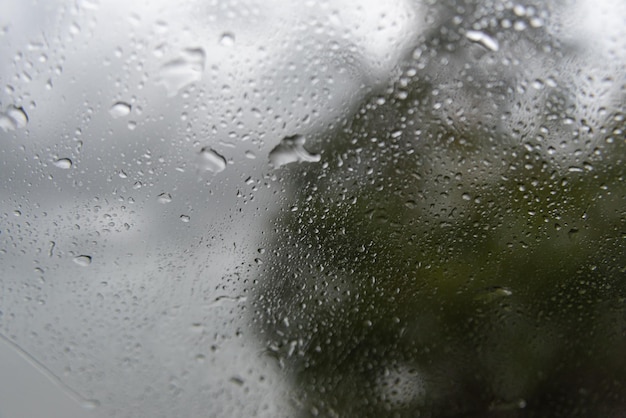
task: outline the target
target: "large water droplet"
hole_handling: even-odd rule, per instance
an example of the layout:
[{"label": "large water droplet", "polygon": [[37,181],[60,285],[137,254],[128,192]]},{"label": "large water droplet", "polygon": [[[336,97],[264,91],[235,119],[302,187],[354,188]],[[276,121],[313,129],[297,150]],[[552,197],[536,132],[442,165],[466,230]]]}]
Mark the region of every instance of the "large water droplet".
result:
[{"label": "large water droplet", "polygon": [[159,194],[157,200],[160,201],[158,202],[163,204],[170,203],[172,200],[172,196],[168,193],[163,193]]},{"label": "large water droplet", "polygon": [[81,255],[74,258],[74,262],[80,266],[85,267],[89,266],[90,265],[92,261],[92,257],[87,255]]},{"label": "large water droplet", "polygon": [[489,35],[480,31],[470,30],[466,32],[466,38],[473,42],[477,43],[488,49],[492,51],[499,51],[499,45],[496,39]]},{"label": "large water droplet", "polygon": [[318,162],[321,158],[319,154],[313,154],[307,151],[304,147],[306,140],[302,135],[294,135],[283,138],[279,144],[270,152],[269,157],[270,164],[275,168],[294,162]]},{"label": "large water droplet", "polygon": [[229,47],[235,44],[235,35],[229,32],[226,32],[221,35],[219,43],[223,46]]},{"label": "large water droplet", "polygon": [[509,289],[505,287],[497,286],[493,286],[488,288],[483,289],[474,299],[479,300],[486,302],[490,302],[513,295],[513,292]]},{"label": "large water droplet", "polygon": [[166,89],[168,97],[172,97],[178,94],[179,91],[186,86],[201,79],[204,70],[206,54],[202,48],[189,48],[182,51],[179,57],[164,64],[161,68],[159,74],[158,83],[163,85]]},{"label": "large water droplet", "polygon": [[226,168],[227,163],[225,158],[214,150],[207,147],[203,147],[200,152],[200,160],[199,165],[201,169],[213,172],[214,173],[218,173],[222,171]]},{"label": "large water droplet", "polygon": [[115,119],[128,116],[130,113],[132,108],[130,104],[123,102],[116,102],[109,110],[110,115]]},{"label": "large water droplet", "polygon": [[15,130],[26,126],[29,120],[28,116],[22,107],[9,106],[5,112],[0,112],[0,127],[6,132]]},{"label": "large water droplet", "polygon": [[54,164],[57,168],[64,169],[69,169],[71,168],[73,163],[72,162],[69,158],[62,158],[55,161]]}]

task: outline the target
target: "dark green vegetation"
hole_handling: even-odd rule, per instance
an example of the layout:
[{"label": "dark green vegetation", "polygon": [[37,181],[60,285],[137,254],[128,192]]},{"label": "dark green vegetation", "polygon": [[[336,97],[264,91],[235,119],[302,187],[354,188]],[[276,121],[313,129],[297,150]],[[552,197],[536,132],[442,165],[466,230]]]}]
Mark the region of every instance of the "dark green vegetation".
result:
[{"label": "dark green vegetation", "polygon": [[[556,43],[542,31],[500,35],[501,52],[487,52],[457,34],[463,30],[449,27],[452,12],[441,5],[439,30],[417,41],[423,52],[412,52],[403,65],[403,73],[385,92],[370,95],[353,115],[340,126],[308,141],[306,146],[322,153],[322,163],[283,166],[280,175],[284,186],[297,191],[275,221],[275,235],[267,244],[255,305],[262,340],[293,383],[293,398],[304,416],[511,417],[620,417],[626,412],[626,218],[624,87],[614,80],[606,81],[613,95],[605,109],[586,87],[601,75],[582,64],[581,52]],[[545,82],[552,77],[560,81],[555,85]]]}]

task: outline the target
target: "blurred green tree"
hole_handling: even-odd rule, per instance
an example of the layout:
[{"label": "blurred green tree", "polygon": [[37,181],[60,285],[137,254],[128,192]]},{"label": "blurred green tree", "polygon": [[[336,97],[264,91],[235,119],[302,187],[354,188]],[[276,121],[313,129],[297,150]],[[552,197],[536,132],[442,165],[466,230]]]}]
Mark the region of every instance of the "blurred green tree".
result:
[{"label": "blurred green tree", "polygon": [[[306,145],[321,151],[322,163],[281,166],[278,181],[294,192],[274,222],[275,235],[268,240],[263,273],[256,290],[254,315],[267,351],[293,380],[293,398],[304,416],[561,417],[620,417],[626,409],[626,217],[624,88],[615,78],[609,82],[609,108],[600,104],[605,98],[590,96],[582,80],[600,76],[585,61],[585,52],[559,42],[545,30],[503,31],[497,35],[497,52],[464,36],[485,15],[499,22],[514,15],[514,10],[467,2],[441,2],[429,8],[433,29],[422,35],[402,65],[401,74],[385,91],[370,94],[353,115],[331,131],[312,136]],[[476,19],[457,22],[459,6]]]}]

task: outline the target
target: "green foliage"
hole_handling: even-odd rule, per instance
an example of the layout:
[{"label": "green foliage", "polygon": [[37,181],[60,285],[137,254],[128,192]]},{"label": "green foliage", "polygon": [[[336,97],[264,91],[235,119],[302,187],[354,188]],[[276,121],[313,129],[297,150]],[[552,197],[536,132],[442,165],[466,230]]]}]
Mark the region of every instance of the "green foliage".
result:
[{"label": "green foliage", "polygon": [[[293,379],[294,397],[304,415],[340,416],[533,417],[616,416],[626,408],[626,257],[626,194],[623,138],[609,139],[611,132],[624,132],[623,104],[597,122],[598,130],[585,129],[584,120],[563,124],[566,113],[581,111],[574,88],[554,88],[535,101],[525,124],[507,124],[509,98],[470,86],[455,97],[485,97],[477,115],[466,109],[467,118],[454,121],[454,103],[437,114],[435,89],[440,89],[433,77],[420,77],[414,61],[408,59],[401,79],[384,94],[368,97],[349,123],[317,141],[325,164],[300,164],[281,169],[284,184],[298,191],[276,220],[276,235],[267,246],[271,249],[258,293],[257,312],[270,353]],[[454,51],[445,56],[443,47],[435,56],[471,62],[471,52]],[[500,73],[495,77],[515,83]]]}]

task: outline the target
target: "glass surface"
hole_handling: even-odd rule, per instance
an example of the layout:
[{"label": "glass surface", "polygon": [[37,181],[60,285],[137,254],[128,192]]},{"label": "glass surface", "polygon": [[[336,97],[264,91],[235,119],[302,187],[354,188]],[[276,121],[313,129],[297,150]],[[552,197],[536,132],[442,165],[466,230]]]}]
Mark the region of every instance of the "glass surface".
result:
[{"label": "glass surface", "polygon": [[626,4],[622,0],[536,1],[163,1],[78,0],[74,2],[4,0],[0,17],[0,417],[382,417],[621,417],[626,409],[626,120]]}]

